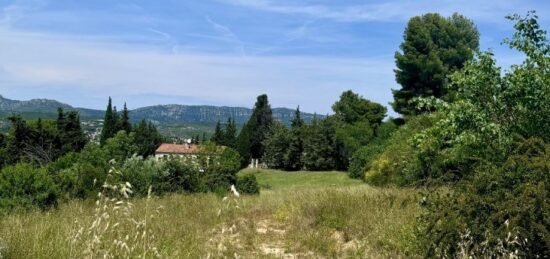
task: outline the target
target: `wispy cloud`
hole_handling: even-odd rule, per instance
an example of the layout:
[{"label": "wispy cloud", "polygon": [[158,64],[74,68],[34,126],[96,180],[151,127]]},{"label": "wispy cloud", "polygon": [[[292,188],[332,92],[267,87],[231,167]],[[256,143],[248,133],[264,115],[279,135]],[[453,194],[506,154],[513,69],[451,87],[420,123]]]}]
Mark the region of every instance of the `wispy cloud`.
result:
[{"label": "wispy cloud", "polygon": [[321,19],[328,19],[345,22],[380,21],[399,21],[406,20],[413,16],[428,12],[437,12],[448,15],[458,11],[474,19],[493,22],[500,22],[502,19],[502,13],[520,11],[517,7],[525,7],[527,1],[512,0],[504,1],[485,1],[469,0],[465,1],[445,0],[413,1],[386,1],[364,4],[364,1],[355,1],[362,4],[343,4],[339,1],[335,1],[330,4],[298,4],[295,2],[263,0],[219,0],[232,5],[247,7],[269,12],[288,14],[304,15]]},{"label": "wispy cloud", "polygon": [[208,23],[220,34],[222,38],[226,39],[227,41],[236,45],[239,52],[240,52],[241,56],[246,57],[246,53],[245,48],[243,43],[237,35],[228,27],[218,23],[214,21],[208,16],[204,17]]},{"label": "wispy cloud", "polygon": [[[367,97],[382,103],[390,101],[385,93],[394,85],[391,70],[393,66],[392,62],[376,59],[325,58],[303,56],[251,57],[243,59],[237,55],[193,53],[167,54],[157,50],[139,48],[129,45],[96,43],[89,39],[83,41],[58,35],[29,33],[4,29],[0,29],[0,66],[4,71],[0,76],[0,92],[6,95],[22,92],[29,93],[41,93],[48,90],[52,92],[60,87],[77,91],[88,97],[100,100],[94,107],[103,107],[105,96],[111,95],[129,98],[134,95],[175,96],[191,96],[211,104],[249,106],[256,95],[267,93],[275,106],[283,106],[294,107],[301,104],[305,111],[329,112],[331,104],[344,89],[355,89]],[[58,91],[58,99],[64,100],[64,96],[71,96]],[[315,92],[315,102],[307,102],[313,92]]]}]

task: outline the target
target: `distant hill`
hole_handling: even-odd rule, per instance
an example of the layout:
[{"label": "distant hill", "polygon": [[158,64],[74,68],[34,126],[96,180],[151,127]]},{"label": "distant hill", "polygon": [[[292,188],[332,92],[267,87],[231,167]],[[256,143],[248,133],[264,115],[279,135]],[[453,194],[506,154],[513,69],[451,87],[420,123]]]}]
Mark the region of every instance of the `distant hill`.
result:
[{"label": "distant hill", "polygon": [[[156,124],[198,123],[205,124],[215,123],[219,120],[224,122],[231,117],[235,119],[236,123],[242,125],[249,119],[252,113],[252,109],[248,108],[240,107],[212,106],[164,105],[151,106],[140,108],[130,111],[132,120],[139,120],[142,118],[152,121]],[[273,108],[273,117],[287,125],[293,119],[295,110],[287,108]],[[302,117],[307,121],[312,121],[314,114],[302,113]]]},{"label": "distant hill", "polygon": [[[223,124],[229,117],[233,117],[238,125],[242,125],[248,120],[252,113],[252,109],[241,107],[211,106],[195,105],[173,105],[160,105],[138,108],[130,111],[130,117],[133,122],[137,122],[142,119],[150,120],[162,130],[169,130],[168,135],[179,135],[192,132],[195,134],[201,131],[211,132],[213,126],[219,119]],[[34,99],[26,101],[13,100],[5,98],[0,95],[0,118],[5,118],[12,114],[19,114],[26,119],[45,118],[56,118],[58,106],[66,110],[74,110],[79,111],[83,121],[90,120],[99,120],[103,119],[104,111],[84,108],[78,108],[55,100],[45,99]],[[274,118],[288,125],[294,116],[294,109],[284,108],[273,108],[273,114]],[[305,121],[311,121],[314,115],[310,113],[302,113],[302,116]],[[0,129],[2,124],[0,121]]]},{"label": "distant hill", "polygon": [[83,119],[95,119],[103,117],[104,111],[84,108],[75,108],[67,104],[55,100],[45,99],[34,99],[26,101],[13,100],[5,98],[0,95],[0,117],[5,117],[15,113],[21,115],[25,118],[30,119],[41,117],[42,118],[55,118],[57,115],[57,109],[60,107],[68,111],[74,110],[78,111]]}]

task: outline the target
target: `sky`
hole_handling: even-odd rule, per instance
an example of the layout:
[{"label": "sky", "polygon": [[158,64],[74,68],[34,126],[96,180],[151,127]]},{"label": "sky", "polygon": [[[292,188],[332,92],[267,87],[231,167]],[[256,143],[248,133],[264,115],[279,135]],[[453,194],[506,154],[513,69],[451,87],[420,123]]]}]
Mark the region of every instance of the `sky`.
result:
[{"label": "sky", "polygon": [[343,91],[351,89],[364,97],[388,106],[390,115],[395,116],[389,104],[393,100],[391,90],[399,88],[394,76],[394,55],[403,39],[403,32],[410,17],[436,11],[445,16],[458,12],[473,20],[479,30],[481,50],[491,49],[503,68],[523,60],[520,54],[501,45],[503,39],[512,35],[514,25],[503,17],[515,13],[525,15],[528,10],[536,10],[543,28],[550,29],[550,1],[518,0],[484,1],[438,0],[417,1],[301,0],[138,0],[20,0],[12,1],[0,0],[0,95],[12,99],[51,98],[79,107],[105,109],[108,96],[112,96],[115,104],[127,102],[129,108],[160,104],[216,105],[252,107],[257,95],[268,94],[272,107],[285,107],[294,108],[299,105],[303,111],[326,114],[331,112],[331,106]]}]

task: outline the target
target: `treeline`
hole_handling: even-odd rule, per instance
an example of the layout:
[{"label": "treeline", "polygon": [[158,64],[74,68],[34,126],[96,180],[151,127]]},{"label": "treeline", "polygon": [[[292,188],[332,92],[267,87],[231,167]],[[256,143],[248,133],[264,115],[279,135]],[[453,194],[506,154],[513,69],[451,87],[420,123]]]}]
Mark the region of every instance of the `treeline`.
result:
[{"label": "treeline", "polygon": [[213,144],[205,143],[195,162],[190,163],[178,159],[158,161],[152,156],[157,148],[164,140],[152,123],[143,120],[134,126],[130,124],[130,115],[125,104],[123,110],[118,113],[109,98],[99,144],[91,142],[81,129],[78,112],[66,112],[59,108],[57,120],[39,120],[26,122],[21,117],[15,116],[10,117],[12,126],[7,135],[0,134],[0,215],[14,210],[38,208],[47,209],[56,206],[60,202],[72,199],[80,199],[95,198],[105,181],[128,182],[133,185],[134,194],[138,196],[146,195],[150,186],[156,195],[177,192],[204,192],[209,191],[221,193],[228,191],[231,184],[235,184],[246,193],[258,193],[256,179],[250,176],[237,179],[237,173],[240,168],[240,157],[237,152],[229,148],[221,150]]},{"label": "treeline", "polygon": [[250,119],[243,127],[237,138],[235,146],[243,158],[242,167],[251,164],[262,164],[270,168],[289,170],[346,170],[349,166],[352,155],[362,146],[373,141],[381,136],[385,136],[396,127],[394,120],[383,122],[386,112],[386,108],[379,104],[368,100],[351,91],[345,91],[333,106],[334,115],[314,118],[311,123],[307,124],[301,119],[301,114],[298,107],[289,128],[272,118],[271,108],[266,95],[259,96]]}]

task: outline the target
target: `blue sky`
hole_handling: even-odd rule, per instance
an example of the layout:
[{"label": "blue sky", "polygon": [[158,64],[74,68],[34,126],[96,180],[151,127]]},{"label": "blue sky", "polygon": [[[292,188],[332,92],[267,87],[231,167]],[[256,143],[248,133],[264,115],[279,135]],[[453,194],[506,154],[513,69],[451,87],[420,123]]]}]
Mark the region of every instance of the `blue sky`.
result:
[{"label": "blue sky", "polygon": [[40,0],[0,1],[0,94],[11,99],[52,98],[80,107],[104,108],[108,96],[112,96],[117,104],[127,102],[130,108],[156,104],[203,104],[251,107],[257,95],[267,92],[273,107],[300,107],[305,111],[327,114],[342,91],[351,89],[367,98],[387,105],[392,100],[391,89],[400,87],[394,81],[394,54],[398,49],[406,23],[410,17],[430,12],[438,12],[447,16],[457,11],[475,21],[481,34],[481,50],[491,48],[502,66],[520,62],[522,56],[499,43],[513,33],[512,24],[503,17],[513,13],[525,14],[529,10],[537,10],[542,26],[549,29],[549,1],[467,1],[435,0],[423,1],[279,0],[178,0],[166,1],[96,0],[92,1]]}]

